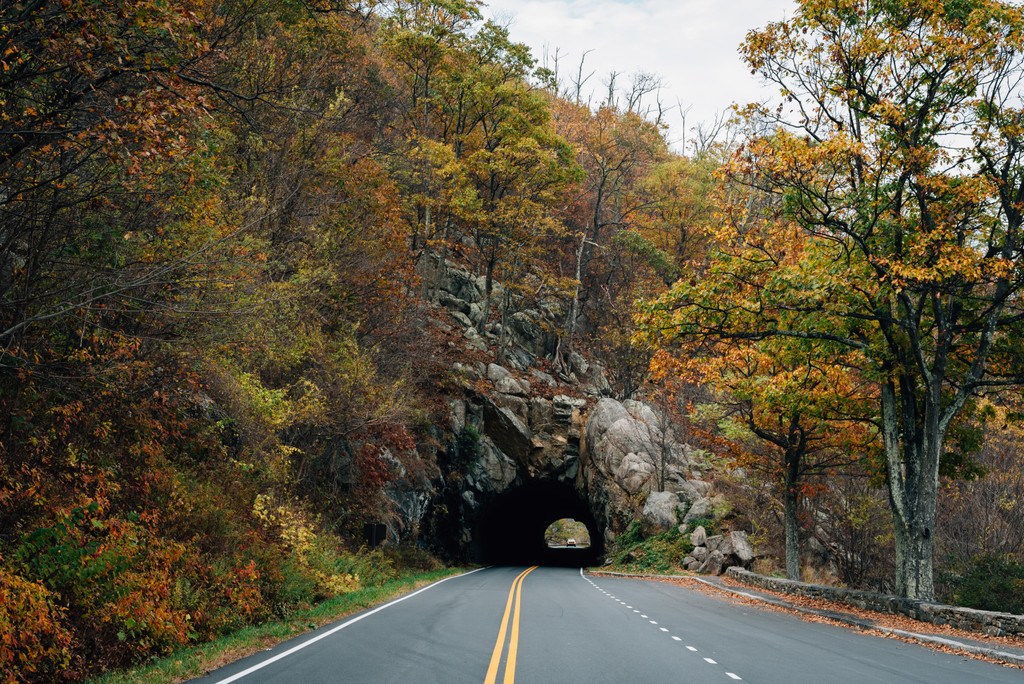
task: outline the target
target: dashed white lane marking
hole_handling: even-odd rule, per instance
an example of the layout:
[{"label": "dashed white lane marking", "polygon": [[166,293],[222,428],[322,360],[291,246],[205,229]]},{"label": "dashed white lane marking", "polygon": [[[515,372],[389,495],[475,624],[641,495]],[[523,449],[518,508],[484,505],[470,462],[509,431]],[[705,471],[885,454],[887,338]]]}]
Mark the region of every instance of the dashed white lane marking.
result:
[{"label": "dashed white lane marking", "polygon": [[[632,607],[603,589],[584,575],[582,569],[580,571],[582,577],[603,594],[635,613],[639,614],[642,618],[647,619],[653,625],[658,625],[657,621],[649,619],[647,615],[641,614],[639,610]],[[731,672],[725,672],[726,675],[733,680],[742,681],[741,677]],[[717,661],[710,658],[704,657],[703,660],[712,665],[718,665]],[[687,649],[692,652],[697,653],[698,649],[690,645],[686,645]],[[683,640],[679,637],[674,635],[670,635],[673,640],[679,642]],[[659,631],[667,633],[671,630],[664,627],[659,627]]]}]

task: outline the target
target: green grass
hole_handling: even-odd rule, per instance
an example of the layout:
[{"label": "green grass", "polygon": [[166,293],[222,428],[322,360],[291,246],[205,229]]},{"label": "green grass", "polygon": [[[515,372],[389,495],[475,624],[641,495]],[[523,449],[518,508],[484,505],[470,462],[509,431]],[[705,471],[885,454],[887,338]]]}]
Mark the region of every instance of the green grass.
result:
[{"label": "green grass", "polygon": [[161,684],[182,681],[203,675],[211,670],[321,626],[341,619],[350,614],[384,603],[437,580],[464,572],[463,568],[451,568],[403,576],[379,586],[369,587],[345,594],[305,610],[296,611],[289,619],[244,628],[211,642],[182,649],[164,657],[126,671],[109,673],[99,678],[91,680],[91,684]]}]

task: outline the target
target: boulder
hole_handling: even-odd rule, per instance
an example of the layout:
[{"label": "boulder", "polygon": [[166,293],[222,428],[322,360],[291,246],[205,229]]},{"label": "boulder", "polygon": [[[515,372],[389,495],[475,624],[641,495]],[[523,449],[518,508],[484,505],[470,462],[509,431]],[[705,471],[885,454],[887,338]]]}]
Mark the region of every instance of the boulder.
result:
[{"label": "boulder", "polygon": [[475,327],[470,327],[465,331],[463,336],[467,341],[467,349],[475,349],[479,351],[487,351],[487,342],[479,333]]},{"label": "boulder", "polygon": [[482,325],[486,324],[487,320],[487,311],[483,308],[482,304],[474,302],[470,304],[468,314],[468,316],[475,324]]},{"label": "boulder", "polygon": [[712,483],[698,479],[688,479],[687,482],[697,493],[701,497],[708,497],[712,489]]},{"label": "boulder", "polygon": [[500,406],[493,401],[487,400],[484,406],[484,432],[502,452],[509,456],[518,463],[526,463],[532,447],[531,434],[529,428],[509,408]]},{"label": "boulder", "polygon": [[705,544],[709,551],[722,550],[725,538],[723,535],[712,535],[707,537]]},{"label": "boulder", "polygon": [[529,394],[529,388],[528,384],[524,387],[525,381],[520,381],[510,376],[506,376],[501,378],[495,382],[495,387],[498,392],[505,394],[509,394],[524,397]]},{"label": "boulder", "polygon": [[529,420],[529,408],[526,400],[522,397],[509,394],[496,393],[492,397],[493,402],[499,406],[507,408],[526,426]]},{"label": "boulder", "polygon": [[463,400],[453,400],[449,402],[449,419],[452,432],[457,435],[461,433],[466,424],[466,402]]},{"label": "boulder", "polygon": [[523,348],[518,346],[513,345],[505,349],[504,354],[506,362],[513,368],[521,372],[526,370],[531,367],[534,362],[534,356]]},{"label": "boulder", "polygon": [[699,572],[716,576],[721,575],[723,571],[725,558],[720,551],[711,551],[708,556],[707,560],[702,564],[698,570]]},{"label": "boulder", "polygon": [[[654,473],[654,465],[646,454],[628,453],[621,461],[614,471],[615,478],[624,485],[630,491],[637,491],[642,487],[650,482]],[[678,495],[675,499],[678,503]]]},{"label": "boulder", "polygon": [[729,536],[732,554],[739,562],[745,567],[754,559],[755,555],[746,532],[740,531],[732,531]]},{"label": "boulder", "polygon": [[543,397],[532,397],[529,401],[529,419],[528,423],[532,431],[539,432],[546,431],[553,427],[553,410],[552,403]]},{"label": "boulder", "polygon": [[538,321],[541,315],[535,311],[521,311],[513,314],[509,319],[511,335],[517,343],[532,353],[539,356],[544,354],[545,340],[544,332]]},{"label": "boulder", "polygon": [[453,311],[449,314],[464,328],[472,328],[474,325],[473,321],[466,315],[458,311]]},{"label": "boulder", "polygon": [[[592,448],[596,448],[611,426],[621,420],[630,418],[629,414],[620,402],[613,399],[601,399],[590,411],[586,426],[586,436],[588,444],[592,445]],[[557,395],[554,400],[557,400],[565,395]]]},{"label": "boulder", "polygon": [[705,546],[698,546],[693,549],[690,555],[702,564],[706,561],[710,552],[708,550]]},{"label": "boulder", "polygon": [[680,500],[692,503],[702,497],[694,487],[683,477],[680,468],[670,464],[666,468],[667,472],[664,487],[666,491],[671,491],[679,496]]},{"label": "boulder", "polygon": [[553,413],[555,420],[561,423],[569,423],[574,412],[579,410],[586,406],[586,400],[565,395],[555,395],[552,399]]},{"label": "boulder", "polygon": [[694,547],[698,547],[705,546],[707,539],[706,529],[702,526],[698,526],[691,535],[690,538],[691,542]]},{"label": "boulder", "polygon": [[479,370],[474,366],[470,364],[466,364],[455,362],[452,367],[454,372],[472,381],[479,380],[482,376]]},{"label": "boulder", "polygon": [[550,387],[557,387],[557,382],[554,377],[537,369],[531,369],[530,372],[531,376],[537,381]]},{"label": "boulder", "polygon": [[464,270],[446,267],[438,280],[438,288],[465,302],[479,302],[482,298],[482,291],[471,274]]},{"label": "boulder", "polygon": [[452,314],[459,313],[466,317],[470,312],[470,303],[443,291],[438,294],[438,302]]},{"label": "boulder", "polygon": [[494,383],[496,383],[504,379],[511,377],[511,372],[502,366],[494,363],[487,364],[486,375],[487,379]]},{"label": "boulder", "polygon": [[678,496],[670,492],[651,492],[648,497],[642,513],[644,519],[654,525],[661,530],[669,529],[677,524],[676,512],[680,503]]},{"label": "boulder", "polygon": [[692,505],[684,517],[683,521],[689,523],[699,519],[713,518],[713,499],[703,497],[694,501]]},{"label": "boulder", "polygon": [[595,363],[590,365],[590,369],[584,378],[593,394],[600,396],[610,396],[613,392],[611,385],[603,368]]}]

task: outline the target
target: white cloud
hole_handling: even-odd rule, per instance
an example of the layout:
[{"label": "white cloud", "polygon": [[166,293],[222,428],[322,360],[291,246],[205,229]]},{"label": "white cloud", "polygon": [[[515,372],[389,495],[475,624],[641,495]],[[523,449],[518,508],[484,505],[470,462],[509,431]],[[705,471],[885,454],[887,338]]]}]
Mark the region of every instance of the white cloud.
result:
[{"label": "white cloud", "polygon": [[[641,71],[657,74],[666,82],[663,100],[674,105],[677,100],[690,109],[686,124],[688,128],[700,121],[706,121],[735,102],[742,103],[774,97],[776,92],[761,86],[742,62],[737,49],[749,30],[793,15],[793,0],[605,0],[492,0],[487,13],[502,20],[509,19],[512,40],[528,44],[539,61],[546,50],[551,58],[559,50],[561,74],[575,73],[581,56],[588,50],[583,72],[596,72],[587,86],[603,91],[609,72],[616,71],[624,76]],[[674,130],[681,128],[681,120],[672,121]]]}]

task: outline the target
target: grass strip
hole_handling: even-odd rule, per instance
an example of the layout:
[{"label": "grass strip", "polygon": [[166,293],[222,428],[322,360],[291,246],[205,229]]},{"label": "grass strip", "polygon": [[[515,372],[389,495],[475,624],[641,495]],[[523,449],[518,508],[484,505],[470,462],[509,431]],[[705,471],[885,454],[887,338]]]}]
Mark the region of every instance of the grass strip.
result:
[{"label": "grass strip", "polygon": [[465,568],[450,568],[426,573],[414,574],[396,579],[379,586],[363,588],[326,601],[304,610],[297,610],[290,618],[243,628],[210,642],[180,649],[165,657],[159,658],[125,671],[111,672],[90,681],[90,684],[175,684],[206,674],[210,671],[352,614],[387,602],[440,579],[464,572]]}]

